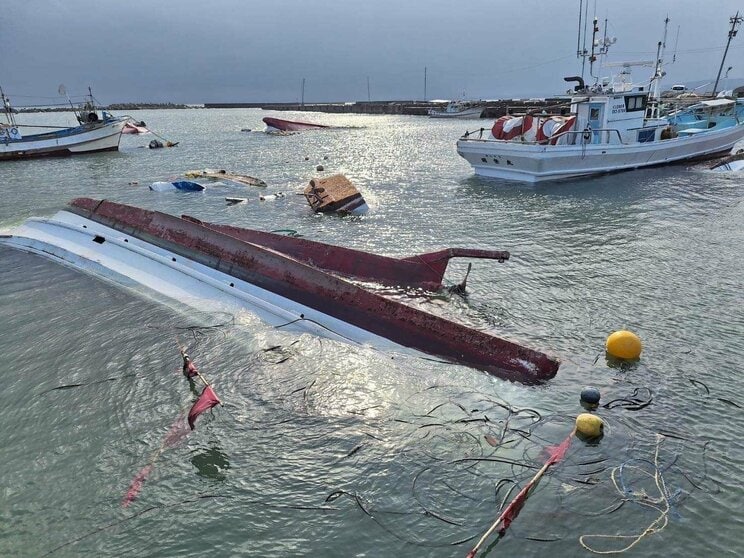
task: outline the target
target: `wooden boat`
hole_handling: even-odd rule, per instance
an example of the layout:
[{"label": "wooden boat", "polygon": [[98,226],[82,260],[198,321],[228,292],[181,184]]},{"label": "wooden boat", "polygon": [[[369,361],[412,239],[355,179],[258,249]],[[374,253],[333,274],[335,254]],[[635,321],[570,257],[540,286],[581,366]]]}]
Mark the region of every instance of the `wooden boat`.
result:
[{"label": "wooden boat", "polygon": [[329,272],[363,281],[374,282],[390,286],[403,286],[435,291],[442,288],[442,280],[450,259],[458,257],[469,258],[490,259],[503,262],[509,259],[510,255],[508,251],[501,251],[461,248],[450,248],[401,259],[378,255],[362,251],[279,234],[202,221],[194,217],[182,215],[184,219],[237,239],[266,247]]},{"label": "wooden boat", "polygon": [[368,209],[366,202],[359,191],[345,176],[339,174],[324,178],[318,178],[312,179],[304,190],[304,196],[315,212],[333,212],[353,214],[357,215],[366,213]]},{"label": "wooden boat", "polygon": [[271,249],[235,238],[186,219],[103,200],[80,198],[69,203],[69,208],[48,219],[31,219],[0,241],[6,245],[50,257],[86,271],[118,277],[121,282],[134,282],[186,304],[214,307],[238,304],[251,309],[275,327],[297,326],[331,338],[396,350],[411,350],[487,371],[505,379],[529,383],[545,381],[557,373],[559,363],[545,354],[380,296],[308,264]]},{"label": "wooden boat", "polygon": [[205,170],[196,170],[188,171],[183,175],[188,178],[200,178],[200,177],[232,182],[240,185],[251,186],[266,187],[267,185],[265,181],[251,176],[231,173],[225,170],[203,169]]},{"label": "wooden boat", "polygon": [[318,124],[303,122],[292,121],[271,117],[265,117],[261,120],[271,129],[284,132],[299,131],[328,128],[328,126]]}]

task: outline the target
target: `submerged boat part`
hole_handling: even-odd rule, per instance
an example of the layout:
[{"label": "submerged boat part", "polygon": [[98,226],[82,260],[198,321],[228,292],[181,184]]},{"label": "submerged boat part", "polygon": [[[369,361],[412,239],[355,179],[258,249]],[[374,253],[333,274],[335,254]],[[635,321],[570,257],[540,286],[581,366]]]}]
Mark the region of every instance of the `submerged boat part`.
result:
[{"label": "submerged boat part", "polygon": [[271,117],[265,117],[261,120],[270,128],[279,131],[288,132],[329,128],[329,126],[305,122],[292,121]]},{"label": "submerged boat part", "polygon": [[344,175],[339,174],[324,178],[312,179],[304,190],[304,196],[314,211],[326,213],[333,212],[361,215],[369,211],[365,200],[357,189]]},{"label": "submerged boat part", "polygon": [[717,172],[737,172],[744,171],[744,150],[738,150],[736,154],[727,157],[710,168]]},{"label": "submerged boat part", "polygon": [[502,378],[529,383],[543,381],[556,375],[559,363],[542,353],[382,297],[279,252],[223,234],[188,220],[165,214],[106,201],[81,198],[70,203],[70,211],[62,211],[53,218],[30,220],[3,241],[7,244],[62,260],[76,267],[99,273],[104,270],[187,303],[224,303],[250,308],[271,325],[287,325],[292,321],[301,328],[328,337],[390,349],[407,348],[487,371]]},{"label": "submerged boat part", "polygon": [[187,171],[184,176],[187,178],[208,178],[237,184],[235,185],[267,187],[266,181],[250,176],[231,173],[225,170],[203,169],[205,170],[195,170]]},{"label": "submerged boat part", "polygon": [[202,185],[198,183],[190,181],[173,181],[175,182],[158,181],[150,185],[150,190],[161,192],[178,190],[183,191],[204,191],[206,188]]}]

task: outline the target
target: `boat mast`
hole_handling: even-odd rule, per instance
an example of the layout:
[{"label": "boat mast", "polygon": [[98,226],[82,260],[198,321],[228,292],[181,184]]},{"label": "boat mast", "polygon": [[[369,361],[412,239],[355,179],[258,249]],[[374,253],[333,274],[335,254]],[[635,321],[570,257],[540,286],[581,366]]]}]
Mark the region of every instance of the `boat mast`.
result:
[{"label": "boat mast", "polygon": [[4,93],[1,86],[0,89],[0,99],[2,100],[3,108],[6,118],[8,122],[11,126],[16,126],[15,118],[14,117],[13,110],[10,104],[10,100],[4,95]]},{"label": "boat mast", "polygon": [[[593,23],[592,47],[589,58],[590,64],[590,76],[594,78],[595,84],[598,83],[600,76],[594,76],[593,71],[593,65],[598,59],[598,57],[607,56],[610,46],[616,42],[616,38],[611,38],[607,36],[607,30],[608,20],[605,18],[604,27],[604,34],[602,40],[595,39],[599,31],[598,20],[595,16]],[[600,61],[600,68],[602,64]],[[595,47],[597,48],[595,53]]]},{"label": "boat mast", "polygon": [[587,0],[586,6],[583,13],[583,20],[584,24],[583,35],[583,47],[578,49],[578,45],[581,40],[582,28],[581,30],[582,18],[582,10],[583,0],[580,0],[579,19],[579,24],[577,42],[577,57],[582,58],[582,64],[581,77],[583,82],[585,71],[585,65],[588,54],[586,47],[586,37],[587,35],[586,28],[588,20],[588,10],[589,0]]},{"label": "boat mast", "polygon": [[744,18],[740,17],[738,10],[736,15],[730,18],[731,28],[728,33],[728,39],[727,43],[721,62],[713,90],[713,96],[715,96],[723,67],[727,54],[731,40],[736,36],[737,32],[736,26],[741,23]]},{"label": "boat mast", "polygon": [[663,60],[667,37],[669,18],[668,15],[664,21],[664,32],[662,41],[657,43],[657,48],[655,68],[654,73],[649,84],[649,107],[647,114],[647,118],[657,118],[659,115],[659,105],[660,95],[659,90],[661,78],[665,75],[663,69]]}]

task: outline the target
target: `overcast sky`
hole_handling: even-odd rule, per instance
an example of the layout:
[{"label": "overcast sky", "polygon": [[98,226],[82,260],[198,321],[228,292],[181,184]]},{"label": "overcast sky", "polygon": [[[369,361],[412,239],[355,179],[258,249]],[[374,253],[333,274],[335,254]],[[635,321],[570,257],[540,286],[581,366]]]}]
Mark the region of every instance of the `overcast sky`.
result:
[{"label": "overcast sky", "polygon": [[[194,103],[211,102],[292,102],[300,99],[302,77],[306,78],[305,102],[367,100],[369,78],[371,100],[423,99],[425,66],[428,98],[505,98],[546,96],[566,91],[563,76],[581,74],[581,62],[576,58],[579,0],[10,0],[2,0],[0,19],[0,84],[16,105],[55,101],[59,84],[64,83],[71,94],[83,94],[89,84],[101,103],[145,101]],[[653,59],[664,28],[664,17],[670,17],[666,59],[670,63],[679,27],[676,63],[667,66],[664,85],[715,79],[726,43],[730,17],[744,10],[744,0],[588,0],[590,17],[596,12],[603,30],[605,17],[609,19],[609,34],[618,40],[610,49],[609,61]],[[724,69],[733,65],[729,78],[744,78],[744,30],[732,42]],[[632,73],[636,82],[648,77],[652,69],[639,67]]]}]

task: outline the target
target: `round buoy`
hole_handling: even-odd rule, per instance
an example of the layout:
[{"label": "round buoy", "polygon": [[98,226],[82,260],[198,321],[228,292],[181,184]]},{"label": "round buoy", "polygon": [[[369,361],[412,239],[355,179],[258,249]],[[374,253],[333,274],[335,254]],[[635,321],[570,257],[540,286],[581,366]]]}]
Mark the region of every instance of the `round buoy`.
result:
[{"label": "round buoy", "polygon": [[317,171],[323,171],[324,169],[323,165],[318,165],[316,168]]},{"label": "round buoy", "polygon": [[603,422],[601,418],[596,415],[588,413],[582,413],[576,419],[576,432],[579,434],[588,438],[595,438],[600,436],[603,431]]},{"label": "round buoy", "polygon": [[639,359],[642,349],[642,344],[640,338],[635,334],[626,330],[621,330],[613,333],[607,338],[606,345],[606,350],[611,356],[622,359]]},{"label": "round buoy", "polygon": [[598,407],[601,396],[600,392],[597,388],[588,386],[584,388],[581,392],[580,397],[580,402],[583,407],[589,410],[593,410]]}]

